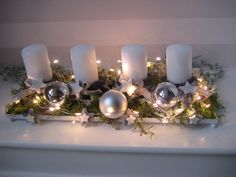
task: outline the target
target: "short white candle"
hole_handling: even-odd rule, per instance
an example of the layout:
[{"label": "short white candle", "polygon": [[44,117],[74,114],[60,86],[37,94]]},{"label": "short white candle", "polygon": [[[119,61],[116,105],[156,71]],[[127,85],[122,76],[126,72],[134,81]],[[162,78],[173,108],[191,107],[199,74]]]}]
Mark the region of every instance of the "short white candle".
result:
[{"label": "short white candle", "polygon": [[79,83],[79,81],[86,82],[90,84],[98,80],[98,72],[96,60],[96,56],[95,49],[93,46],[87,45],[78,45],[71,48],[71,56],[72,66],[76,82]]},{"label": "short white candle", "polygon": [[132,79],[134,82],[145,79],[147,76],[147,53],[145,47],[141,45],[135,45],[129,44],[131,45],[125,45],[122,49],[121,53],[122,63],[122,71],[124,76]]},{"label": "short white candle", "polygon": [[167,75],[167,79],[171,82],[175,84],[179,84],[184,83],[189,79],[192,77],[192,50],[191,46],[182,44],[171,44],[173,45],[169,45],[166,50],[166,57]]},{"label": "short white candle", "polygon": [[52,79],[52,73],[50,65],[50,63],[46,46],[45,46],[41,44],[32,44],[34,45],[30,45],[23,48],[21,53],[25,67],[28,78],[31,79],[39,81],[48,81]]}]

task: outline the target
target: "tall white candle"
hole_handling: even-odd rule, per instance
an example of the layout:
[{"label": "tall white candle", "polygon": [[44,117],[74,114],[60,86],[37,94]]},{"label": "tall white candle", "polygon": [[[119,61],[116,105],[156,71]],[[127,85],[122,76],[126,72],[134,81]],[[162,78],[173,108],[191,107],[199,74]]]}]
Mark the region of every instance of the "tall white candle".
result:
[{"label": "tall white candle", "polygon": [[175,84],[180,84],[185,82],[192,77],[192,50],[191,46],[182,44],[171,44],[173,45],[169,45],[166,50],[166,57],[167,75],[167,79],[171,82]]},{"label": "tall white candle", "polygon": [[90,84],[98,80],[98,72],[96,60],[96,56],[95,49],[93,46],[87,45],[78,45],[71,48],[71,54],[72,66],[75,77],[76,82],[83,81],[81,82],[86,82]]},{"label": "tall white candle", "polygon": [[23,48],[21,52],[27,75],[29,79],[31,79],[41,81],[48,81],[52,79],[52,73],[50,65],[50,63],[46,46],[45,46],[41,44],[32,44],[34,45],[30,45]]},{"label": "tall white candle", "polygon": [[129,78],[132,78],[133,82],[145,79],[147,76],[147,53],[145,48],[141,45],[135,45],[129,44],[131,45],[125,45],[122,49],[121,53],[122,63],[122,69],[123,75]]}]

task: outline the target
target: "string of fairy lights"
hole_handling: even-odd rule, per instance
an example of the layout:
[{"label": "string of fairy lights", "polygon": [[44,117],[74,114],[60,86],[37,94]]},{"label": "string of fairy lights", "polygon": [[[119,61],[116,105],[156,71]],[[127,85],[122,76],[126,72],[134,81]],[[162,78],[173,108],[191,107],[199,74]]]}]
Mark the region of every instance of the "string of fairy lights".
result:
[{"label": "string of fairy lights", "polygon": [[[50,112],[58,111],[59,110],[66,114],[71,115],[71,113],[67,110],[61,107],[61,104],[50,105],[49,107],[42,105],[44,104],[46,99],[45,95],[42,95],[40,91],[38,89],[38,91],[35,95],[34,99],[32,99],[32,104],[36,105],[42,109],[47,109],[49,113]],[[152,104],[153,107],[157,108],[160,112],[158,116],[162,117],[161,122],[165,124],[170,122],[170,119],[166,118],[167,115],[168,117],[168,113],[169,112],[164,109],[170,105],[174,105],[180,100],[172,100],[168,103],[164,103],[160,100],[156,99],[154,103],[152,100],[147,100],[148,102]],[[208,84],[206,80],[201,76],[197,77],[197,84],[199,89],[203,89],[200,91],[206,91],[206,92],[210,91],[212,93],[214,92],[214,88],[211,88]],[[200,104],[206,108],[208,108],[212,105],[210,103],[206,103],[204,102],[210,95],[207,97],[202,95],[198,92],[194,92],[193,97],[193,102],[198,101],[202,103]],[[182,113],[186,110],[186,106],[182,104],[181,104],[175,108],[173,112],[175,113],[171,114],[172,119],[176,117]],[[196,115],[196,111],[192,105],[193,104],[189,104],[187,111],[187,116],[191,119],[189,120],[194,119],[199,115]],[[119,65],[119,66],[115,68],[114,67],[107,69],[111,72],[116,72],[118,77],[122,76],[122,72],[121,68],[122,62],[121,60],[116,60]],[[127,94],[132,97],[135,97],[135,93],[138,88],[136,85],[131,83],[126,90]],[[155,61],[149,61],[147,62],[147,66],[149,69],[153,65],[162,61],[162,57],[156,57]],[[77,113],[73,113],[73,116],[77,117],[82,115],[82,113],[80,112],[75,112]],[[52,63],[56,65],[60,63],[59,59],[55,59]],[[132,110],[137,117],[140,113],[136,110]],[[70,77],[71,81],[75,79],[75,77],[72,73]],[[100,66],[102,62],[100,61],[102,60],[97,60],[96,63]],[[18,99],[14,101],[17,105],[20,101],[20,99]],[[135,120],[135,116],[132,115],[128,117]],[[77,120],[72,120],[72,123],[75,124]],[[161,112],[165,112],[165,114],[161,114]]]}]

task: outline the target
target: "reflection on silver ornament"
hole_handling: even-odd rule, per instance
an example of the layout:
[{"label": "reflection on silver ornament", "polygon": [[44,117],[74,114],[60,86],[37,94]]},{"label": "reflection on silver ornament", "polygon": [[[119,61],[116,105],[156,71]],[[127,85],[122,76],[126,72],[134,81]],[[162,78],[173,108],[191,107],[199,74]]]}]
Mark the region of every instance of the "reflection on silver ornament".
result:
[{"label": "reflection on silver ornament", "polygon": [[52,82],[48,83],[44,89],[44,94],[46,99],[52,107],[53,106],[60,106],[64,103],[66,96],[70,95],[69,94],[69,90],[68,87],[65,83],[57,81]]},{"label": "reflection on silver ornament", "polygon": [[110,90],[103,94],[101,98],[100,97],[99,106],[100,110],[102,113],[104,115],[109,118],[114,119],[118,118],[122,116],[123,116],[127,109],[128,105],[127,100],[124,94],[116,90]]},{"label": "reflection on silver ornament", "polygon": [[154,93],[155,101],[157,105],[163,108],[167,108],[167,109],[174,106],[176,103],[176,99],[178,94],[178,90],[176,86],[173,84],[168,82],[164,82],[159,84],[158,85]]}]

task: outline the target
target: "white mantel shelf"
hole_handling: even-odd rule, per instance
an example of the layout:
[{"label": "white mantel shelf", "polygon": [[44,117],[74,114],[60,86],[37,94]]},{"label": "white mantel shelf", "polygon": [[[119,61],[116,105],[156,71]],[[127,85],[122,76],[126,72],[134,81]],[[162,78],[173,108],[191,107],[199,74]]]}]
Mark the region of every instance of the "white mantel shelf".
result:
[{"label": "white mantel shelf", "polygon": [[[224,176],[236,176],[236,170],[234,166],[236,165],[236,69],[232,68],[226,71],[224,78],[218,85],[218,89],[226,108],[225,120],[216,128],[212,128],[208,126],[197,128],[188,128],[178,125],[156,125],[153,130],[155,134],[151,139],[147,135],[140,136],[138,132],[132,132],[132,128],[128,127],[121,130],[115,130],[108,125],[101,125],[94,127],[83,127],[78,123],[74,124],[66,122],[46,122],[41,125],[32,125],[23,121],[19,121],[11,122],[5,117],[4,110],[5,103],[9,102],[10,94],[10,84],[1,82],[0,125],[0,176],[45,176],[44,173],[50,176],[57,176],[56,174],[63,176],[77,176],[140,176],[155,176],[155,169],[158,169],[158,174],[162,176],[172,176],[170,172],[164,173],[163,169],[169,169],[173,168],[173,176],[190,176],[187,172],[182,173],[175,167],[160,166],[164,161],[170,165],[175,162],[177,166],[181,163],[186,164],[193,165],[197,163],[199,168],[208,164],[211,171],[196,169],[200,176],[209,175],[219,176],[225,174]],[[75,162],[81,166],[73,165],[79,169],[74,169],[69,172],[66,166],[65,171],[60,172],[60,168],[54,171],[44,164],[34,160],[32,166],[37,164],[42,166],[32,168],[28,171],[26,167],[19,162],[21,161],[30,166],[30,159],[33,150],[33,154],[38,160],[43,162],[45,153],[49,152],[55,155],[50,159],[54,163],[64,167],[65,164],[70,162],[69,156],[72,159],[78,155],[78,158],[74,159]],[[126,169],[120,172],[122,165],[121,161],[124,163],[136,163],[137,169],[141,169],[141,166],[147,170],[146,175],[141,172],[133,173]],[[84,157],[87,164],[95,164],[99,167],[90,167],[95,170],[86,170],[86,166],[82,164]],[[111,167],[102,172],[97,169],[102,166],[97,163],[100,162]],[[58,158],[64,154],[63,158],[64,164],[58,163]],[[154,163],[159,165],[160,169],[150,164],[149,159]],[[145,164],[140,165],[137,161],[138,158],[142,159]],[[134,164],[127,164],[126,167],[133,169]],[[227,174],[220,171],[220,168],[228,171]],[[189,169],[185,169],[194,172],[192,165]],[[196,174],[191,172],[191,176],[199,176]],[[129,155],[133,160],[132,162],[128,159]],[[175,161],[178,158],[184,161]],[[74,166],[70,164],[70,169]],[[96,159],[99,155],[100,160]],[[19,160],[20,156],[24,159]],[[121,156],[117,157],[118,153]]]}]

